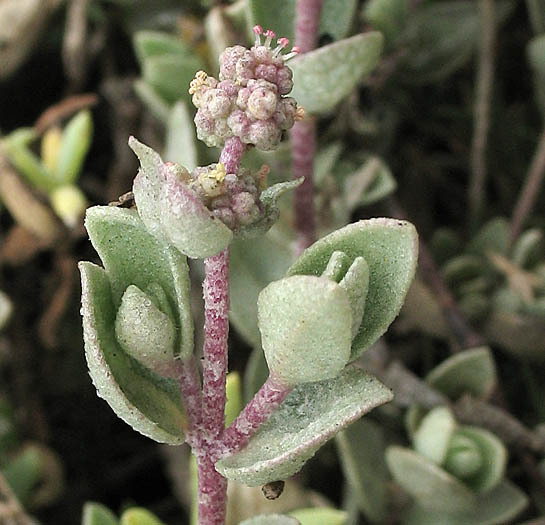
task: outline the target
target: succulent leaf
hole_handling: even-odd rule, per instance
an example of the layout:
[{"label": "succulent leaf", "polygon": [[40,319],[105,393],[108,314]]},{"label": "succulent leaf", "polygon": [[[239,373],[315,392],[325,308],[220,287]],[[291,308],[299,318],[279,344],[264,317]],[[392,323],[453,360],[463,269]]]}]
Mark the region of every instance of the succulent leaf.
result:
[{"label": "succulent leaf", "polygon": [[216,463],[216,469],[227,478],[252,486],[262,485],[276,480],[288,478],[301,469],[304,464],[328,439],[372,409],[392,400],[392,392],[375,378],[359,369],[349,365],[334,379],[298,385],[281,405],[259,429],[244,449],[222,459]]},{"label": "succulent leaf", "polygon": [[366,299],[365,312],[358,332],[352,343],[351,360],[355,359],[382,335],[397,315],[402,305],[416,268],[418,247],[416,230],[409,222],[383,218],[359,221],[334,232],[321,239],[305,250],[288,271],[288,275],[304,274],[320,276],[325,269],[334,251],[344,251],[353,261],[357,257],[363,257],[369,266],[369,288]]},{"label": "succulent leaf", "polygon": [[424,416],[414,434],[413,439],[413,445],[415,450],[424,457],[438,465],[442,465],[446,459],[448,450],[452,435],[456,427],[456,422],[450,410],[444,407],[436,407]]}]

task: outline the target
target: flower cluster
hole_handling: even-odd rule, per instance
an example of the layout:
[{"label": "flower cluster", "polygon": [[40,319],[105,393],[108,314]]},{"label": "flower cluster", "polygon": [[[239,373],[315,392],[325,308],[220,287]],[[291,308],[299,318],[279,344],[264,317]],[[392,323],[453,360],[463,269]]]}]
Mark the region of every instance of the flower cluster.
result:
[{"label": "flower cluster", "polygon": [[190,86],[189,92],[193,95],[193,103],[198,109],[195,119],[198,137],[209,146],[222,146],[229,137],[237,136],[244,144],[251,144],[262,150],[272,150],[278,146],[283,131],[290,129],[296,120],[302,119],[304,113],[293,98],[284,96],[291,91],[293,85],[292,72],[284,62],[297,54],[297,47],[284,56],[281,52],[290,42],[285,38],[277,39],[277,48],[271,49],[271,43],[276,34],[269,30],[264,32],[265,42],[261,43],[262,28],[255,25],[254,30],[256,37],[255,45],[250,49],[240,46],[228,47],[220,57],[220,81],[199,70]]},{"label": "flower cluster", "polygon": [[208,166],[195,168],[189,175],[188,185],[199,197],[203,203],[210,211],[213,216],[218,218],[230,229],[236,232],[242,227],[248,226],[259,220],[262,214],[260,195],[266,187],[266,178],[270,168],[264,165],[257,173],[253,173],[248,169],[240,168],[237,174],[227,173],[222,162]]}]

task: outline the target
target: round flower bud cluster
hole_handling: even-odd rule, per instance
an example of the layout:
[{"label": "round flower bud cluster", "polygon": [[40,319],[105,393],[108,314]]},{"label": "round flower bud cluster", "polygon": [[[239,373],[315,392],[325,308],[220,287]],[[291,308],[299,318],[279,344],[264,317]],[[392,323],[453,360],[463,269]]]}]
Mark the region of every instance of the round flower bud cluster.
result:
[{"label": "round flower bud cluster", "polygon": [[209,146],[222,146],[229,137],[237,136],[244,144],[251,144],[262,150],[271,150],[276,148],[281,140],[282,132],[291,128],[296,120],[303,118],[304,113],[293,98],[286,96],[293,87],[292,72],[284,63],[298,52],[296,48],[284,56],[280,53],[290,42],[285,38],[278,39],[278,46],[272,50],[271,42],[275,35],[271,30],[264,32],[265,42],[261,42],[262,29],[259,25],[253,28],[256,36],[256,44],[250,49],[240,46],[228,47],[220,57],[220,81],[206,75],[203,71],[199,71],[191,83],[189,92],[193,95],[193,103],[198,109],[195,119],[198,138],[202,140]]},{"label": "round flower bud cluster", "polygon": [[266,186],[266,178],[269,171],[269,167],[263,166],[256,174],[245,168],[240,168],[238,174],[227,174],[222,162],[204,167],[198,167],[193,170],[190,175],[189,187],[196,192],[206,207],[231,230],[236,232],[242,227],[250,225],[258,221],[262,214],[262,208],[259,198],[262,191]]}]

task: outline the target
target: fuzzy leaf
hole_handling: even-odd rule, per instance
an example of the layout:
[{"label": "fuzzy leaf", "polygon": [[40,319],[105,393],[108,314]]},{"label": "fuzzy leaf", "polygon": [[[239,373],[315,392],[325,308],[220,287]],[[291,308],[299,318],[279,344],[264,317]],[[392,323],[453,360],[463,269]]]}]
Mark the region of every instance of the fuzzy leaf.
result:
[{"label": "fuzzy leaf", "polygon": [[269,482],[287,478],[299,471],[307,460],[311,458],[322,445],[339,431],[374,408],[391,400],[392,392],[375,378],[357,368],[349,366],[334,379],[298,385],[282,404],[260,428],[244,449],[217,462],[215,468],[224,476],[251,486],[261,485]]},{"label": "fuzzy leaf", "polygon": [[413,445],[416,452],[438,465],[442,465],[446,458],[449,444],[452,435],[456,427],[456,422],[450,410],[444,407],[436,407],[423,417],[414,434],[413,439]]},{"label": "fuzzy leaf", "polygon": [[384,458],[385,449],[383,432],[380,426],[367,419],[361,419],[336,436],[336,442],[340,457],[343,472],[349,483],[360,510],[371,522],[380,522],[384,520],[386,512],[388,473]]},{"label": "fuzzy leaf", "polygon": [[291,516],[295,517],[299,521],[301,525],[345,525],[347,521],[347,512],[332,508],[324,507],[315,507],[311,508],[299,509],[290,513]]},{"label": "fuzzy leaf", "polygon": [[219,220],[213,217],[194,191],[187,187],[171,166],[166,166],[159,155],[153,150],[131,137],[128,143],[140,160],[141,168],[134,181],[133,190],[139,214],[149,232],[166,243],[171,244],[184,254],[194,258],[205,258],[217,254],[229,244],[233,235],[230,229]]},{"label": "fuzzy leaf", "polygon": [[[284,37],[290,39],[293,43],[294,37],[294,24],[296,8],[296,0],[276,0],[272,2],[265,0],[249,0],[248,13],[248,19],[250,28],[257,24],[261,25],[265,29],[272,29],[278,37]],[[253,39],[253,32],[251,36]]]},{"label": "fuzzy leaf", "polygon": [[251,518],[243,521],[238,525],[300,525],[300,522],[296,518],[285,515],[275,514],[270,514],[266,515],[262,515]]},{"label": "fuzzy leaf", "polygon": [[107,273],[102,268],[83,261],[79,266],[82,276],[82,308],[84,335],[86,356],[90,374],[99,396],[106,400],[117,415],[136,430],[156,441],[172,444],[181,444],[184,440],[182,429],[187,423],[176,384],[153,375],[124,353],[117,342],[114,331],[115,309]]},{"label": "fuzzy leaf", "polygon": [[301,55],[289,62],[294,75],[294,88],[291,95],[310,113],[321,113],[329,111],[355,88],[363,76],[371,72],[376,65],[381,54],[383,41],[382,35],[377,32],[369,32],[345,39]]},{"label": "fuzzy leaf", "polygon": [[300,383],[318,381],[335,377],[345,366],[350,356],[352,316],[348,296],[342,287],[329,279],[311,276],[297,275],[271,283],[260,293],[258,301],[258,316],[263,348],[271,374],[282,383],[293,386]]},{"label": "fuzzy leaf", "polygon": [[175,311],[176,323],[180,332],[178,353],[183,359],[193,353],[193,325],[190,307],[190,293],[189,270],[186,259],[175,249],[164,245],[148,233],[135,210],[97,206],[87,210],[86,219],[86,227],[92,243],[102,260],[110,282],[115,308],[119,307],[122,296],[128,286],[132,284],[145,291],[151,283],[156,283],[163,289]]},{"label": "fuzzy leaf", "polygon": [[528,499],[524,493],[508,480],[504,480],[489,493],[478,498],[475,508],[468,512],[452,513],[446,513],[442,511],[431,511],[418,505],[413,506],[404,522],[407,525],[496,525],[502,523],[509,523],[520,514],[528,504]]},{"label": "fuzzy leaf", "polygon": [[304,274],[311,275],[321,275],[334,251],[343,251],[353,260],[360,255],[365,259],[369,267],[369,286],[365,306],[365,313],[358,333],[352,342],[351,359],[355,359],[381,336],[398,314],[415,273],[418,249],[416,232],[412,224],[404,221],[380,218],[360,221],[347,226],[328,235],[307,248],[299,258],[288,270],[288,275]]},{"label": "fuzzy leaf", "polygon": [[319,35],[327,35],[333,38],[333,40],[338,40],[346,37],[353,26],[358,0],[324,0],[322,7],[320,24],[319,29]]},{"label": "fuzzy leaf", "polygon": [[190,98],[188,91],[188,87],[196,72],[205,68],[204,64],[198,56],[194,55],[181,56],[176,54],[164,54],[149,57],[143,62],[142,69],[142,73],[143,79],[153,87],[157,92],[167,103],[171,104],[182,98],[189,102]]},{"label": "fuzzy leaf", "polygon": [[344,184],[344,196],[347,207],[352,210],[359,206],[364,206],[369,205],[385,197],[396,190],[397,184],[391,172],[384,162],[377,157],[372,157],[365,162],[356,172],[346,177]]},{"label": "fuzzy leaf", "polygon": [[158,31],[151,31],[145,30],[136,32],[133,38],[133,43],[136,55],[140,63],[143,64],[145,60],[151,57],[161,55],[177,55],[186,56],[191,53],[190,48],[179,38],[170,34]]},{"label": "fuzzy leaf", "polygon": [[269,283],[282,277],[286,272],[292,261],[291,250],[270,234],[250,240],[235,239],[230,248],[230,319],[239,333],[251,346],[260,347],[261,338],[257,323],[257,310],[256,305],[259,294]]},{"label": "fuzzy leaf", "polygon": [[119,525],[119,521],[112,511],[111,511],[105,506],[98,503],[89,502],[84,505],[81,525]]},{"label": "fuzzy leaf", "polygon": [[396,482],[417,500],[419,504],[427,508],[443,512],[465,511],[474,508],[476,504],[476,497],[472,491],[454,477],[431,461],[411,450],[396,446],[390,446],[386,452],[386,462]]},{"label": "fuzzy leaf", "polygon": [[458,429],[456,433],[469,439],[477,445],[482,458],[482,465],[479,471],[476,475],[469,478],[464,478],[464,482],[474,490],[480,493],[484,493],[488,492],[496,486],[504,477],[507,460],[507,452],[505,447],[501,441],[493,434],[481,428],[464,426]]},{"label": "fuzzy leaf", "polygon": [[170,162],[174,162],[183,166],[190,171],[194,169],[198,163],[197,159],[196,136],[194,124],[186,105],[183,101],[179,101],[173,107],[168,118],[165,151],[164,157]]},{"label": "fuzzy leaf", "polygon": [[240,228],[237,232],[237,236],[243,239],[257,237],[264,235],[278,219],[280,214],[280,210],[277,203],[279,197],[283,194],[298,187],[303,183],[304,177],[301,177],[295,180],[278,183],[266,188],[261,194],[259,198],[263,206],[262,218],[258,221],[248,226]]},{"label": "fuzzy leaf", "polygon": [[489,396],[497,383],[496,367],[489,347],[479,347],[460,352],[448,358],[430,372],[426,378],[426,382],[453,400],[456,400],[464,394],[468,393],[477,398],[485,398]]}]

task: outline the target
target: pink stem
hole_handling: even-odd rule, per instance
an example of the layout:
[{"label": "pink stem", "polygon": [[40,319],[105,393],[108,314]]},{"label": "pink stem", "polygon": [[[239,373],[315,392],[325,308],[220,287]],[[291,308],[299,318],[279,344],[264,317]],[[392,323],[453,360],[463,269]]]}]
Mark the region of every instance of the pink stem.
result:
[{"label": "pink stem", "polygon": [[292,390],[292,388],[279,383],[270,376],[253,398],[246,406],[236,419],[225,431],[221,445],[221,455],[224,456],[236,451],[245,446],[250,438],[255,432],[269,417],[278,407],[282,403]]},{"label": "pink stem", "polygon": [[318,31],[320,20],[323,0],[297,0],[296,22],[295,33],[295,43],[299,48],[301,53],[305,53],[316,48],[318,37]]},{"label": "pink stem", "polygon": [[187,431],[186,438],[187,442],[193,447],[197,444],[197,437],[202,421],[202,400],[200,379],[196,364],[195,359],[192,357],[184,361],[180,362],[179,369],[179,383],[185,408],[189,421],[189,427]]},{"label": "pink stem", "polygon": [[[312,244],[316,238],[316,222],[313,198],[314,191],[313,178],[313,165],[316,148],[316,120],[307,116],[304,120],[296,122],[291,134],[293,159],[292,168],[292,174],[294,179],[305,177],[303,184],[296,189],[294,201],[295,227],[298,234],[298,239],[296,245],[296,254],[299,255],[301,251]],[[317,45],[318,31],[323,0],[297,0],[295,39],[295,44],[299,47],[300,53],[305,53],[314,49]]]},{"label": "pink stem", "polygon": [[247,146],[237,137],[232,137],[227,139],[220,155],[219,161],[224,164],[227,173],[237,173],[240,166],[241,158]]},{"label": "pink stem", "polygon": [[[227,248],[218,254],[204,260],[205,274],[203,289],[205,308],[203,382],[201,434],[194,448],[197,457],[199,525],[221,525],[225,524],[227,481],[215,470],[214,463],[217,458],[217,449],[220,436],[224,429],[226,397],[226,380],[228,360],[229,306],[229,249]],[[240,166],[241,159],[246,147],[236,136],[227,140],[221,153],[220,160],[224,165],[227,173],[237,173]]]},{"label": "pink stem", "polygon": [[296,123],[292,131],[292,172],[294,180],[304,176],[304,181],[295,191],[294,203],[295,219],[295,227],[298,234],[296,245],[296,256],[316,240],[316,222],[314,204],[313,166],[316,149],[316,123],[314,118],[307,116],[304,120]]},{"label": "pink stem", "polygon": [[224,413],[226,400],[225,385],[227,369],[227,345],[229,329],[228,313],[229,309],[229,251],[227,247],[217,255],[204,259],[205,279],[203,285],[205,308],[203,380],[203,429],[212,443],[222,431],[224,426]]}]

